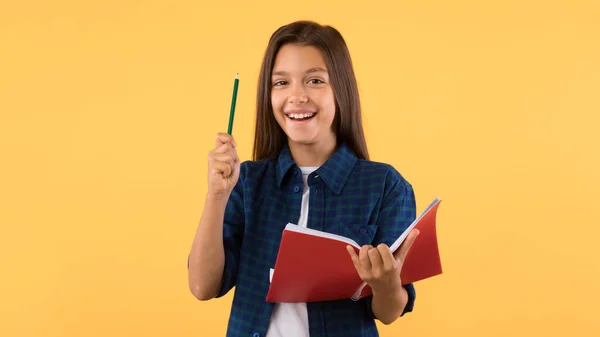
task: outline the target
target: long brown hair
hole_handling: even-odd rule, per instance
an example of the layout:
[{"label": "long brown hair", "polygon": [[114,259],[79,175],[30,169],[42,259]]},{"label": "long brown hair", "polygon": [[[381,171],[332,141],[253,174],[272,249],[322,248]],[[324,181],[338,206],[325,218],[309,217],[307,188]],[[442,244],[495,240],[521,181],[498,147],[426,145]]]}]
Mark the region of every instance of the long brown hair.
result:
[{"label": "long brown hair", "polygon": [[338,144],[346,144],[359,158],[369,159],[362,123],[361,108],[357,84],[349,51],[344,39],[336,29],[330,26],[324,26],[311,21],[297,21],[281,27],[274,32],[270,39],[265,53],[260,71],[257,94],[257,111],[253,155],[253,160],[275,159],[287,141],[287,137],[275,119],[271,103],[271,79],[275,58],[280,48],[285,44],[291,43],[302,45],[310,45],[320,49],[324,56],[329,73],[332,89],[334,94],[336,109],[333,125]]}]

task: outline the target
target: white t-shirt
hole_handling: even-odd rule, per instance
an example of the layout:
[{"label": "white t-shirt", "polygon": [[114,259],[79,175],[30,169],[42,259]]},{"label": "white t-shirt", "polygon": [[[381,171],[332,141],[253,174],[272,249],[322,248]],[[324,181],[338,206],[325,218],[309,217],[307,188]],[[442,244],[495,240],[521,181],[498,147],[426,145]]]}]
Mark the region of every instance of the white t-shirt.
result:
[{"label": "white t-shirt", "polygon": [[[305,303],[276,303],[271,318],[270,323],[267,330],[266,337],[309,337],[309,329],[307,308]],[[318,168],[316,167],[300,167],[304,184],[304,189],[302,198],[301,213],[298,225],[307,228],[309,189],[307,181],[309,175]]]}]

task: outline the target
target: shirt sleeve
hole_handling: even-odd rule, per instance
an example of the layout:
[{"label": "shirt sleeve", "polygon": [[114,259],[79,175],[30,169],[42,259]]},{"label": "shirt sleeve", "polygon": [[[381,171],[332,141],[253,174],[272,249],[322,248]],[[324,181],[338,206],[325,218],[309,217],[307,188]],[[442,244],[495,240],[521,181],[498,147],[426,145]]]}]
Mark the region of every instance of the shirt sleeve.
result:
[{"label": "shirt sleeve", "polygon": [[[391,247],[394,242],[409,226],[416,219],[416,207],[415,194],[411,184],[406,181],[393,167],[387,174],[386,181],[377,223],[378,229],[373,241],[373,246],[383,243]],[[408,294],[408,301],[401,316],[413,310],[416,294],[415,286],[411,283],[403,286],[406,290]],[[367,297],[366,302],[370,314],[375,317],[372,311],[372,297]]]},{"label": "shirt sleeve", "polygon": [[[229,197],[225,210],[223,228],[223,241],[225,260],[221,287],[216,298],[221,297],[228,293],[236,284],[242,241],[244,234],[245,221],[244,210],[244,183],[246,166],[243,162],[240,168],[240,176]],[[189,255],[188,257],[188,269],[189,267]]]},{"label": "shirt sleeve", "polygon": [[240,254],[245,225],[244,198],[244,183],[246,174],[246,165],[242,164],[240,170],[240,176],[236,185],[232,191],[227,204],[224,216],[223,231],[223,240],[225,259],[222,286],[217,297],[221,297],[228,293],[236,284],[238,270],[240,258]]}]

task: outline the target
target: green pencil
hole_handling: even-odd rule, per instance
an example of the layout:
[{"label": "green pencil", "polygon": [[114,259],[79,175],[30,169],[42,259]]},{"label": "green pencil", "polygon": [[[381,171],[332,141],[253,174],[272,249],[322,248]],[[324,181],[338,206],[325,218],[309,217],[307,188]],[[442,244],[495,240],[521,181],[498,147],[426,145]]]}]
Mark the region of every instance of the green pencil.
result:
[{"label": "green pencil", "polygon": [[231,105],[229,122],[228,129],[228,134],[231,135],[232,133],[233,123],[235,111],[237,96],[238,87],[239,79],[239,73],[237,73],[234,82],[233,95]]}]

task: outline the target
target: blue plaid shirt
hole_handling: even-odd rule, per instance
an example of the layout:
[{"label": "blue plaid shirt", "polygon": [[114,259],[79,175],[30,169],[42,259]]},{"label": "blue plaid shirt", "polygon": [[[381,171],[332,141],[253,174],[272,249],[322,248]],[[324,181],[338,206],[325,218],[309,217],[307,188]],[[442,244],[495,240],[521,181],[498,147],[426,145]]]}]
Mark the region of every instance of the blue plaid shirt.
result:
[{"label": "blue plaid shirt", "polygon": [[[292,159],[289,149],[286,145],[276,160],[248,161],[242,163],[239,181],[233,190],[227,205],[224,220],[224,236],[225,262],[222,288],[218,296],[223,296],[235,286],[235,290],[227,333],[228,337],[261,337],[265,335],[274,305],[265,301],[269,286],[270,268],[274,267],[283,230],[287,223],[297,223],[300,216],[303,185],[300,169]],[[390,165],[360,159],[347,147],[342,144],[329,160],[309,176],[308,182],[310,189],[308,227],[349,237],[361,245],[385,243],[390,246],[415,218],[416,208],[413,187]],[[307,303],[310,337],[330,337],[379,336],[371,307],[372,296],[358,301],[342,300]],[[413,284],[405,286],[409,295],[409,301],[403,314],[412,310],[415,297]]]}]

